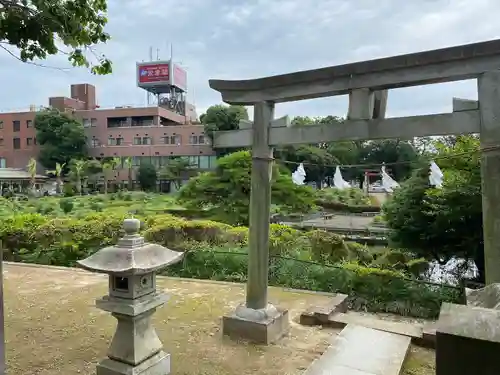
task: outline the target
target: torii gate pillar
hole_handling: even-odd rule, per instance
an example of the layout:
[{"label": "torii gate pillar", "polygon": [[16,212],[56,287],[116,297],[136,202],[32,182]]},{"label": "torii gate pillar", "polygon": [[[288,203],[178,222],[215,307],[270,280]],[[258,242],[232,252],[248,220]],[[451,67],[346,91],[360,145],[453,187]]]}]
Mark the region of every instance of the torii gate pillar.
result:
[{"label": "torii gate pillar", "polygon": [[480,135],[482,152],[481,161],[482,195],[483,229],[485,272],[486,284],[500,283],[500,241],[499,237],[500,219],[500,152],[498,148],[500,144],[500,71],[496,70],[483,73],[478,78],[478,95],[480,118]]},{"label": "torii gate pillar", "polygon": [[222,317],[223,334],[238,339],[243,339],[257,343],[268,344],[276,341],[289,332],[289,322],[288,311],[277,308],[268,302],[267,292],[268,286],[269,252],[269,229],[270,223],[269,216],[271,204],[271,186],[273,159],[273,150],[269,142],[269,135],[274,115],[274,103],[265,101],[254,104],[254,119],[252,135],[252,163],[251,182],[248,268],[246,303],[238,306],[232,314]]}]

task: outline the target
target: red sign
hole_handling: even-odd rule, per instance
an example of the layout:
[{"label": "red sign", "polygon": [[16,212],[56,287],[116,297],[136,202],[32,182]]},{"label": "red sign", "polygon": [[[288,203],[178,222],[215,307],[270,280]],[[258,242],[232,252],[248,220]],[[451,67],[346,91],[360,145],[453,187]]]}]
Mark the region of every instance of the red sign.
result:
[{"label": "red sign", "polygon": [[173,72],[174,84],[176,86],[180,88],[181,89],[186,90],[187,86],[187,75],[186,71],[176,64],[174,64]]},{"label": "red sign", "polygon": [[169,82],[170,75],[169,72],[169,64],[165,63],[160,63],[158,64],[139,65],[138,68],[139,72],[138,73],[139,84],[140,83]]}]

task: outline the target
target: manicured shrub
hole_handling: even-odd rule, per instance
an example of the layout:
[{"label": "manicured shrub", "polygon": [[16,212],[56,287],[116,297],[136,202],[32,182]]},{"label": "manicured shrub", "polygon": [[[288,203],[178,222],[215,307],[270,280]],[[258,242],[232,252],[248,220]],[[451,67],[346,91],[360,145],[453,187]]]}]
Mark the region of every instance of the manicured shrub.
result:
[{"label": "manicured shrub", "polygon": [[66,198],[59,200],[59,205],[62,211],[66,214],[72,211],[74,207],[74,203],[72,199]]}]

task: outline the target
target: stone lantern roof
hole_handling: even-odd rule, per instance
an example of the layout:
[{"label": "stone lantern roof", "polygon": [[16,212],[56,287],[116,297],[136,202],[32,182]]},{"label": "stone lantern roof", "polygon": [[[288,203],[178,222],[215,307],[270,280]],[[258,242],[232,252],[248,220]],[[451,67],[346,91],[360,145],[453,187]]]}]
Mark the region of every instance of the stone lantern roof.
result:
[{"label": "stone lantern roof", "polygon": [[182,260],[184,254],[180,252],[176,252],[158,244],[146,243],[143,237],[139,236],[140,221],[136,219],[124,219],[123,228],[126,234],[123,238],[118,241],[117,245],[103,248],[87,258],[83,260],[77,261],[79,266],[89,271],[114,275],[120,275],[124,276],[133,275],[140,275],[156,271],[169,265],[174,264]]}]

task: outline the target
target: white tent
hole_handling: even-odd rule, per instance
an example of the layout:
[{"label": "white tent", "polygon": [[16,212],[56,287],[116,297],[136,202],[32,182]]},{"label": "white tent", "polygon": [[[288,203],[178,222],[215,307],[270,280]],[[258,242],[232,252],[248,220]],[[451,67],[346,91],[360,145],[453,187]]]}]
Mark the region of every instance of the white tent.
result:
[{"label": "white tent", "polygon": [[292,181],[297,185],[304,185],[304,181],[306,177],[306,173],[304,167],[302,163],[300,163],[295,172],[292,173]]},{"label": "white tent", "polygon": [[382,186],[386,192],[391,193],[393,192],[395,188],[399,187],[399,185],[386,171],[385,166],[382,166],[381,169]]},{"label": "white tent", "polygon": [[435,186],[436,188],[440,188],[442,187],[443,179],[443,174],[441,170],[434,161],[431,161],[430,165],[429,182],[431,186]]},{"label": "white tent", "polygon": [[346,181],[343,178],[339,167],[337,165],[335,172],[333,180],[335,188],[343,190],[342,189],[350,188],[350,184]]}]

